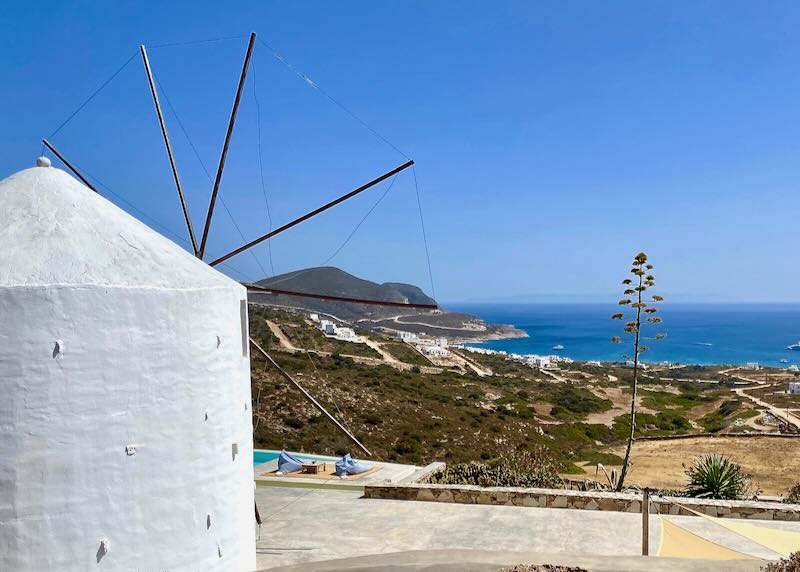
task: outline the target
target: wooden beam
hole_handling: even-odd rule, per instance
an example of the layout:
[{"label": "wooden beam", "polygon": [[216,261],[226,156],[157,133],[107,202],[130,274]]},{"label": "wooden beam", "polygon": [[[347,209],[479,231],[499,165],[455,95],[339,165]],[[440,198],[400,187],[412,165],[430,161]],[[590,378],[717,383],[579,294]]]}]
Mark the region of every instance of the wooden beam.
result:
[{"label": "wooden beam", "polygon": [[67,160],[65,158],[47,139],[42,139],[42,143],[80,180],[89,188],[96,193],[100,194],[94,186]]},{"label": "wooden beam", "polygon": [[284,295],[334,301],[363,304],[396,307],[403,307],[434,310],[439,308],[437,304],[426,304],[375,300],[311,293],[279,289],[274,289],[267,286],[261,286],[254,284],[244,283],[248,290],[259,293],[279,295]]},{"label": "wooden beam", "polygon": [[198,256],[198,249],[188,209],[170,142],[165,122],[160,105],[155,84],[146,50],[144,45],[140,45],[140,51],[147,76],[151,93],[162,133],[172,172],[192,246],[195,256]]},{"label": "wooden beam", "polygon": [[649,556],[649,488],[643,488],[642,511],[642,556]]},{"label": "wooden beam", "polygon": [[414,164],[414,160],[409,161],[398,167],[346,194],[290,222],[214,260],[208,264],[213,267],[247,250],[252,247],[281,233],[365,191],[392,176],[410,167]]},{"label": "wooden beam", "polygon": [[334,417],[304,388],[293,378],[250,336],[249,341],[263,356],[282,376],[299,390],[307,400],[330,420],[352,441],[365,453],[371,457],[371,452]]},{"label": "wooden beam", "polygon": [[204,255],[211,223],[218,194],[227,155],[244,86],[256,38],[256,34],[252,31],[249,41],[230,117],[214,183],[199,250],[199,257],[202,259]]}]

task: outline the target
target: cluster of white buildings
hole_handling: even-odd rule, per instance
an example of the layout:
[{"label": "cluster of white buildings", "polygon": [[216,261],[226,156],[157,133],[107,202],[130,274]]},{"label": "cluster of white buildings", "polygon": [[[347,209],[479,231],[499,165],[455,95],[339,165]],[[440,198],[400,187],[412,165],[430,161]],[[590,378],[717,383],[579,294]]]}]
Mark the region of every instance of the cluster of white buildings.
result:
[{"label": "cluster of white buildings", "polygon": [[509,360],[524,364],[536,369],[547,369],[553,367],[559,363],[573,363],[572,359],[567,357],[554,355],[517,354],[499,350],[494,350],[477,347],[463,346],[460,348],[473,353],[485,355],[499,355]]},{"label": "cluster of white buildings", "polygon": [[788,393],[792,395],[800,395],[800,382],[793,382],[789,384],[789,386]]},{"label": "cluster of white buildings", "polygon": [[397,339],[403,342],[411,344],[415,346],[424,354],[430,357],[447,357],[450,353],[447,349],[449,345],[448,340],[443,337],[437,338],[432,340],[427,338],[421,338],[416,334],[412,332],[402,331],[397,331],[395,335]]}]

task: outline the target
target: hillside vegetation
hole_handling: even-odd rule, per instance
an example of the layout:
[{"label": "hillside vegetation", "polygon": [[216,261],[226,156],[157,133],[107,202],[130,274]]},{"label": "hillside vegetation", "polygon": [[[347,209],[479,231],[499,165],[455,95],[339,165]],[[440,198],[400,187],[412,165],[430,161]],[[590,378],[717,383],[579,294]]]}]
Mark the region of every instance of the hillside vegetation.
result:
[{"label": "hillside vegetation", "polygon": [[[384,350],[397,353],[394,357],[408,364],[404,371],[386,364],[359,363],[338,351],[329,355],[284,352],[265,324],[266,319],[283,324],[299,343],[318,334],[302,316],[281,310],[251,306],[251,334],[272,354],[274,358],[370,448],[376,459],[418,464],[439,460],[451,462],[493,459],[506,452],[549,447],[564,470],[577,472],[579,463],[618,463],[620,458],[609,452],[625,440],[629,425],[628,413],[630,370],[619,366],[596,367],[579,364],[548,374],[494,356],[468,355],[471,359],[495,370],[488,376],[422,367],[424,359],[409,346],[385,340]],[[251,355],[256,446],[327,454],[358,453],[353,445],[255,352]],[[704,424],[716,429],[750,410],[746,404],[730,405],[730,388],[723,384],[662,382],[656,372],[643,388],[642,411],[638,416],[637,436],[704,432]],[[587,422],[607,415],[607,422]]]}]

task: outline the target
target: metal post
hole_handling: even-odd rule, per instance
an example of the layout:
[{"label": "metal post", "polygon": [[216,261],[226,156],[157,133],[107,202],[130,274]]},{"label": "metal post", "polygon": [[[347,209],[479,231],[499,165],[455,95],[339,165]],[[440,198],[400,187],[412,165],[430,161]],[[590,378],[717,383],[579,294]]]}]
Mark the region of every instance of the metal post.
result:
[{"label": "metal post", "polygon": [[642,556],[649,556],[649,488],[643,488],[642,511]]},{"label": "metal post", "polygon": [[299,224],[347,200],[410,167],[414,164],[414,160],[409,161],[352,191],[308,213],[264,235],[248,243],[209,263],[210,266],[215,266],[242,252]]},{"label": "metal post", "polygon": [[295,380],[250,336],[249,341],[264,357],[285,379],[291,383],[321,412],[330,420],[362,450],[370,457],[372,453],[336,419],[305,389]]},{"label": "metal post", "polygon": [[256,38],[255,32],[251,32],[249,41],[237,89],[222,150],[214,183],[208,211],[205,222],[199,250],[199,258],[203,259],[209,231],[223,172],[227,154],[232,135],[242,93]]},{"label": "metal post", "polygon": [[78,178],[89,188],[93,191],[99,194],[97,190],[75,167],[60,154],[58,150],[53,146],[49,143],[47,139],[42,139],[42,143]]},{"label": "metal post", "polygon": [[155,84],[149,62],[146,50],[144,45],[140,45],[140,50],[156,111],[169,160],[186,224],[193,249],[196,256],[198,255],[198,249],[189,213],[171,146],[166,126],[161,109]]}]

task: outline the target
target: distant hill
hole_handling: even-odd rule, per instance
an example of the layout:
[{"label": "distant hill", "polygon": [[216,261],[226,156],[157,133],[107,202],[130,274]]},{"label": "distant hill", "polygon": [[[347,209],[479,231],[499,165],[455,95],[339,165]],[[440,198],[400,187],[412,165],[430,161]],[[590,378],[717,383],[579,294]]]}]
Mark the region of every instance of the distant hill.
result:
[{"label": "distant hill", "polygon": [[[301,292],[350,297],[391,302],[430,304],[436,304],[435,300],[427,295],[419,288],[410,284],[394,283],[380,284],[359,278],[335,267],[314,267],[268,278],[255,283],[261,286]],[[424,310],[389,307],[292,297],[281,295],[250,295],[253,301],[268,301],[273,304],[297,306],[332,314],[344,320],[356,320],[364,318],[382,318],[400,314],[425,312]]]},{"label": "distant hill", "polygon": [[[251,292],[249,298],[251,302],[290,307],[298,307],[334,316],[347,322],[358,322],[360,326],[373,329],[410,331],[442,336],[466,338],[501,337],[518,337],[526,335],[510,326],[494,326],[486,324],[476,316],[411,308],[360,304]],[[390,282],[380,284],[354,276],[336,267],[315,267],[271,277],[257,282],[258,286],[302,292],[393,302],[421,304],[436,304],[435,300],[418,287],[410,284]]]}]

